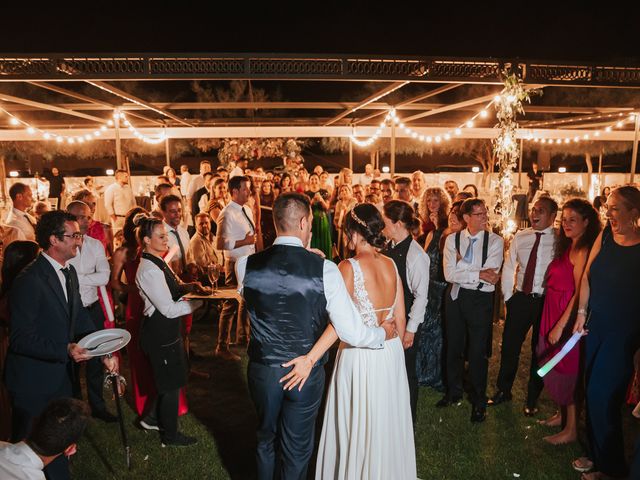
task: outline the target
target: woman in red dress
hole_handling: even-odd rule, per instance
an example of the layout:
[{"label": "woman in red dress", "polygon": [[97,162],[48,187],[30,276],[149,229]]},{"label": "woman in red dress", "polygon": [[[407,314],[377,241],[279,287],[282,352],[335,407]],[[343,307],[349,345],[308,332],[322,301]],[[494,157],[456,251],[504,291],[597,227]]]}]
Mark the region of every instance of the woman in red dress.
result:
[{"label": "woman in red dress", "polygon": [[[571,333],[575,319],[575,302],[582,275],[590,249],[601,228],[598,214],[588,201],[580,199],[572,199],[563,204],[561,226],[555,249],[555,258],[548,268],[546,278],[546,289],[537,350],[540,365],[544,364],[560,350]],[[545,437],[544,440],[552,444],[561,444],[573,442],[577,439],[577,418],[574,394],[580,368],[580,347],[576,345],[544,378],[544,384],[549,396],[560,406],[560,413],[541,423],[550,426],[563,426],[562,430],[557,434]]]}]

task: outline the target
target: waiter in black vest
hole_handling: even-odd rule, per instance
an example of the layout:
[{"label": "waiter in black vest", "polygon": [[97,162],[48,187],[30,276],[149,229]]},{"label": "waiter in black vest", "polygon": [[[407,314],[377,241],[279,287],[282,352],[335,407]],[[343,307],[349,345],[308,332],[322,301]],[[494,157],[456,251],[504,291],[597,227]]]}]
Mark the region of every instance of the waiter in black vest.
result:
[{"label": "waiter in black vest", "polygon": [[384,341],[396,334],[393,325],[387,322],[383,327],[370,328],[365,325],[350,298],[341,275],[336,265],[307,250],[311,237],[312,216],[309,197],[296,193],[287,193],[278,197],[273,208],[274,222],[278,236],[271,247],[261,252],[239,259],[236,265],[238,284],[242,289],[251,323],[248,375],[249,390],[258,415],[257,444],[257,467],[259,480],[269,480],[275,477],[289,480],[307,478],[307,466],[313,450],[315,421],[322,398],[325,378],[322,366],[327,360],[326,354],[318,360],[303,388],[284,389],[280,380],[289,371],[283,364],[310,351],[325,329],[329,319],[342,340],[356,347],[383,348]]}]

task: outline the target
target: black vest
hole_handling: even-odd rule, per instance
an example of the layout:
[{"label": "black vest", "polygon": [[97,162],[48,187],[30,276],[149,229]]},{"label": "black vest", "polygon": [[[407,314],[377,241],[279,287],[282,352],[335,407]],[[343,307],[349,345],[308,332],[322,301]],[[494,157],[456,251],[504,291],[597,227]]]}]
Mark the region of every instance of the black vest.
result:
[{"label": "black vest", "polygon": [[384,252],[385,254],[393,260],[396,265],[403,287],[404,293],[404,304],[407,318],[413,304],[414,296],[407,283],[407,270],[406,268],[407,256],[411,243],[414,240],[410,234],[404,240]]},{"label": "black vest", "polygon": [[[243,293],[251,324],[251,335],[248,352],[251,361],[267,365],[278,366],[294,358],[308,353],[326,328],[328,319],[323,279],[323,271],[324,259],[301,247],[286,245],[276,245],[248,257],[245,276],[243,282]],[[319,366],[327,361],[326,353],[318,363]]]}]

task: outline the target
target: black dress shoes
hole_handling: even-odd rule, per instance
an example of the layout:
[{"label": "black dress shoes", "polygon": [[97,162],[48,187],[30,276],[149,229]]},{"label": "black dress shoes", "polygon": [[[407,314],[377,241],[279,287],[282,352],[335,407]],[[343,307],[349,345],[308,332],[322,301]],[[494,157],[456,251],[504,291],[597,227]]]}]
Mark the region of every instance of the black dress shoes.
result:
[{"label": "black dress shoes", "polygon": [[483,422],[486,418],[486,408],[481,406],[473,406],[472,411],[470,419],[472,423],[479,423]]},{"label": "black dress shoes", "polygon": [[441,408],[448,407],[452,405],[458,405],[462,402],[462,397],[450,397],[446,395],[436,403],[436,408]]},{"label": "black dress shoes", "polygon": [[512,400],[512,394],[509,392],[507,392],[499,390],[493,397],[488,400],[487,404],[490,406],[494,406]]},{"label": "black dress shoes", "polygon": [[523,410],[524,415],[528,417],[532,417],[536,415],[538,412],[538,407],[526,405]]},{"label": "black dress shoes", "polygon": [[114,423],[118,421],[118,418],[107,411],[106,410],[102,410],[100,411],[96,411],[92,412],[92,417],[96,418],[106,423]]}]

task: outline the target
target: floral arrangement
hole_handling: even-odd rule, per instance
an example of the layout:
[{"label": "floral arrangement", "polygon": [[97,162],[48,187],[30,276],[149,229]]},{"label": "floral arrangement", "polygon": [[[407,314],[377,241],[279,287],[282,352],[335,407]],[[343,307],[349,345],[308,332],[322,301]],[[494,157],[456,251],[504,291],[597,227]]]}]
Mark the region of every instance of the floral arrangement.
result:
[{"label": "floral arrangement", "polygon": [[228,165],[231,161],[235,161],[239,159],[256,160],[265,157],[272,157],[294,158],[299,157],[303,147],[306,142],[302,140],[294,139],[272,138],[255,139],[245,138],[242,139],[238,138],[230,139],[225,137],[222,141],[218,151],[218,158],[222,165]]},{"label": "floral arrangement", "polygon": [[538,92],[524,90],[522,80],[515,74],[505,69],[504,74],[504,88],[500,95],[495,98],[494,104],[498,121],[499,134],[493,141],[493,148],[498,168],[497,199],[494,211],[497,216],[496,225],[507,240],[515,233],[517,226],[512,218],[515,206],[512,199],[513,183],[513,174],[521,153],[519,143],[517,139],[517,132],[519,125],[516,118],[519,113],[524,115],[523,102],[530,102],[530,94]]}]

